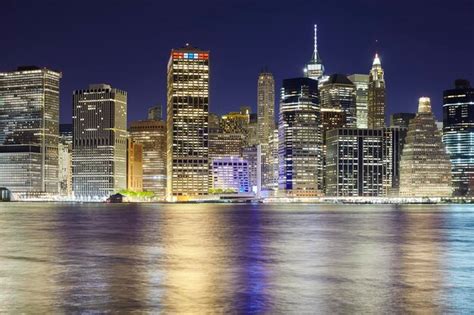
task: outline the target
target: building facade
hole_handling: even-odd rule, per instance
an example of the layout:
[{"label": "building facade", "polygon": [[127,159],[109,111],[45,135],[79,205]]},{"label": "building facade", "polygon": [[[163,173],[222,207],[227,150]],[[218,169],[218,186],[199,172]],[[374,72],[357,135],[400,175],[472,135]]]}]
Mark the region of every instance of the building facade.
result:
[{"label": "building facade", "polygon": [[408,128],[410,120],[414,118],[415,118],[416,114],[414,113],[395,113],[390,116],[390,126],[393,127]]},{"label": "building facade", "polygon": [[143,171],[143,190],[146,191],[153,192],[158,200],[164,200],[166,196],[166,154],[167,150],[166,141],[166,122],[162,120],[149,119],[147,120],[134,121],[130,123],[129,130],[130,135],[133,141],[142,145],[143,155],[143,161],[142,165]]},{"label": "building facade", "polygon": [[248,162],[241,158],[234,158],[230,157],[230,158],[213,159],[212,164],[212,187],[215,193],[247,193],[251,192],[251,188],[249,178],[249,173]]},{"label": "building facade", "polygon": [[257,114],[258,132],[257,130],[259,144],[267,145],[269,137],[272,133],[275,127],[275,85],[273,75],[268,70],[264,69],[259,75],[258,79],[257,96]]},{"label": "building facade", "polygon": [[205,198],[208,194],[210,186],[209,173],[209,101],[209,52],[186,45],[185,47],[178,49],[173,49],[168,63],[167,124],[167,200],[189,200]]},{"label": "building facade", "polygon": [[143,148],[142,144],[134,142],[131,138],[128,139],[127,158],[127,190],[138,192],[143,191]]},{"label": "building facade", "polygon": [[431,110],[430,98],[425,97],[421,97],[419,101],[419,108],[415,118],[410,121],[400,163],[400,196],[407,197],[448,197],[452,195],[451,176],[451,163],[442,140],[441,133],[436,126],[434,117]]},{"label": "building facade", "polygon": [[[332,74],[319,88],[321,109],[325,114],[322,123],[326,130],[333,129],[328,126],[346,127],[351,128],[357,126],[356,105],[356,87],[344,74]],[[326,117],[327,121],[324,120]]]},{"label": "building facade", "polygon": [[322,174],[321,153],[322,144],[321,137],[321,120],[318,93],[318,81],[308,78],[284,79],[281,95],[279,119],[279,191],[288,196],[316,196],[321,194],[320,183]]},{"label": "building facade", "polygon": [[72,157],[73,171],[73,190],[75,198],[81,200],[102,200],[122,189],[126,189],[127,183],[127,93],[106,84],[92,84],[86,89],[73,91],[73,153]]},{"label": "building facade", "polygon": [[45,195],[54,195],[59,192],[58,177],[59,112],[59,98],[61,73],[46,68],[30,67],[20,67],[15,71],[0,73],[0,187],[7,187],[11,192],[28,196]]},{"label": "building facade", "polygon": [[474,196],[474,88],[471,87],[469,81],[465,80],[456,80],[454,89],[445,90],[443,96],[443,140],[450,158],[452,165],[453,186],[454,190],[453,194],[456,196]]},{"label": "building facade", "polygon": [[328,131],[327,140],[326,190],[328,196],[362,196],[366,197],[387,196],[397,196],[399,185],[399,167],[406,129],[398,128],[364,129],[348,128],[339,128]]},{"label": "building facade", "polygon": [[368,93],[368,128],[372,129],[381,128],[385,127],[385,115],[386,103],[385,86],[384,73],[379,56],[376,53],[373,63],[369,76]]},{"label": "building facade", "polygon": [[361,129],[362,128],[368,128],[368,93],[369,75],[365,74],[353,74],[348,76],[348,79],[354,83],[356,91],[356,116],[357,128]]}]

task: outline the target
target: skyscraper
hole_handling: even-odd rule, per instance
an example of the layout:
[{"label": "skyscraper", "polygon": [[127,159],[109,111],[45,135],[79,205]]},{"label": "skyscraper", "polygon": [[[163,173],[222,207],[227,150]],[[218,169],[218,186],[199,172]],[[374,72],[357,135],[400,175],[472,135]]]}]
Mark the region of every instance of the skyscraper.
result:
[{"label": "skyscraper", "polygon": [[398,194],[400,152],[402,147],[406,130],[399,128],[366,129],[344,128],[329,130],[327,134],[326,187],[326,193],[331,196],[392,196]]},{"label": "skyscraper", "polygon": [[[357,123],[356,122],[357,118],[356,113],[356,93],[355,86],[344,74],[332,74],[319,88],[321,111],[325,113],[322,123],[327,129],[332,129],[327,126],[335,125],[338,127],[356,127]],[[341,118],[339,122],[334,122],[335,117]],[[330,115],[334,113],[336,115]]]},{"label": "skyscraper", "polygon": [[321,121],[318,94],[318,81],[308,78],[284,79],[281,94],[279,121],[279,189],[285,194],[289,196],[316,196],[320,194],[320,184],[322,168],[321,165],[321,131],[320,127]]},{"label": "skyscraper", "polygon": [[275,87],[273,75],[268,70],[264,69],[259,75],[258,79],[257,108],[258,120],[257,118],[258,126],[258,134],[259,144],[265,145],[268,144],[269,138],[273,131],[275,127]]},{"label": "skyscraper", "polygon": [[452,191],[451,180],[451,164],[443,142],[442,144],[441,133],[436,126],[434,117],[431,110],[430,99],[422,96],[419,100],[419,108],[415,118],[410,121],[400,163],[400,196],[409,197],[446,197],[450,196]]},{"label": "skyscraper", "polygon": [[318,49],[317,36],[317,24],[315,24],[314,27],[314,48],[312,56],[310,60],[306,66],[305,65],[304,72],[305,76],[314,80],[323,81],[322,79],[324,75],[324,67],[321,60]]},{"label": "skyscraper", "polygon": [[209,188],[209,171],[208,140],[209,128],[208,124],[209,114],[209,51],[204,51],[188,45],[179,49],[173,49],[168,63],[167,130],[167,200],[184,200],[201,199],[208,195]]},{"label": "skyscraper", "polygon": [[262,157],[261,155],[262,164],[261,162],[262,181],[261,185],[266,189],[268,189],[271,181],[271,176],[267,161],[270,157],[271,154],[269,144],[271,137],[275,128],[275,85],[273,75],[268,70],[264,70],[259,74],[258,83],[258,112],[257,110],[258,117],[257,121],[258,127],[258,142],[261,146]]},{"label": "skyscraper", "polygon": [[143,190],[155,193],[155,197],[160,200],[164,200],[166,193],[166,122],[162,120],[149,119],[145,120],[134,121],[130,123],[129,131],[130,135],[134,142],[142,145],[143,155]]},{"label": "skyscraper", "polygon": [[443,97],[444,101],[443,110],[443,142],[445,143],[452,165],[454,196],[474,196],[474,88],[471,87],[469,81],[465,80],[456,80],[454,89],[445,90]]},{"label": "skyscraper", "polygon": [[385,110],[386,106],[384,73],[379,56],[376,53],[373,63],[369,76],[368,95],[368,128],[374,129],[375,128],[383,128],[385,125]]},{"label": "skyscraper", "polygon": [[91,84],[88,89],[74,91],[73,98],[73,183],[74,198],[90,200],[101,200],[127,187],[127,164],[127,93],[106,84]]},{"label": "skyscraper", "polygon": [[348,76],[348,79],[354,83],[356,90],[356,114],[357,128],[367,128],[368,126],[368,93],[369,75],[365,74],[353,74]]},{"label": "skyscraper", "polygon": [[12,192],[30,196],[34,195],[57,194],[59,189],[58,180],[58,151],[59,129],[59,87],[62,73],[48,69],[31,66],[29,67],[20,67],[15,71],[0,73],[0,186],[8,188]]}]

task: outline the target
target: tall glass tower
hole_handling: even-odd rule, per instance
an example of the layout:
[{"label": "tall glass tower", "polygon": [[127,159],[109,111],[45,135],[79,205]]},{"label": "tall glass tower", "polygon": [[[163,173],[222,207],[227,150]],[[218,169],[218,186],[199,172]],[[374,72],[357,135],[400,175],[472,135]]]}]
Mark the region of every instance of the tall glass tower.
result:
[{"label": "tall glass tower", "polygon": [[322,146],[321,131],[321,115],[318,96],[318,81],[308,78],[294,78],[284,80],[281,95],[279,118],[279,149],[279,190],[288,196],[316,196],[321,194],[322,164],[321,150]]},{"label": "tall glass tower", "polygon": [[369,76],[368,95],[368,128],[374,129],[375,128],[381,128],[385,127],[385,110],[386,106],[384,73],[379,56],[376,53],[373,63]]},{"label": "tall glass tower", "polygon": [[444,102],[443,109],[443,141],[450,156],[452,167],[454,194],[456,196],[470,196],[474,195],[474,88],[471,87],[469,81],[465,80],[456,80],[454,89],[445,90],[443,97]]},{"label": "tall glass tower", "polygon": [[172,49],[168,65],[167,108],[167,199],[171,201],[176,200],[184,200],[202,199],[208,195],[210,186],[209,179],[209,93],[209,51],[200,50],[187,44],[184,48]]},{"label": "tall glass tower", "polygon": [[59,111],[59,89],[61,73],[44,68],[32,67],[20,67],[15,71],[0,73],[0,187],[6,187],[12,192],[31,196],[32,195],[57,194],[59,190],[58,177]]}]

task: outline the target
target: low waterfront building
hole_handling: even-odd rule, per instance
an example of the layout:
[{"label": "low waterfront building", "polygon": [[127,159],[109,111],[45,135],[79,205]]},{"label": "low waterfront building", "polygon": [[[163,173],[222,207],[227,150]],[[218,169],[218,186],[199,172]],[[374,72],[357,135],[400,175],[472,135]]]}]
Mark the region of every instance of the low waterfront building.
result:
[{"label": "low waterfront building", "polygon": [[452,195],[451,176],[451,163],[442,140],[440,131],[437,127],[431,109],[430,99],[422,96],[419,100],[418,114],[410,121],[400,163],[400,196],[405,197],[448,197]]},{"label": "low waterfront building", "polygon": [[221,158],[213,159],[212,164],[212,193],[247,193],[251,192],[251,187],[249,179],[249,171],[248,162],[241,158]]}]

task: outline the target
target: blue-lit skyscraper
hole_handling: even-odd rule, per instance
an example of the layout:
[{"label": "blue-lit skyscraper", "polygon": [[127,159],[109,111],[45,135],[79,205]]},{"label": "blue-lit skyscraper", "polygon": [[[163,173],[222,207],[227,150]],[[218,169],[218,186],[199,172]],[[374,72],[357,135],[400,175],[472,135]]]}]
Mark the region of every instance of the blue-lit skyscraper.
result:
[{"label": "blue-lit skyscraper", "polygon": [[459,196],[474,195],[474,88],[471,87],[469,81],[465,80],[456,80],[454,89],[445,90],[443,97],[443,140],[451,160],[453,181],[454,195]]},{"label": "blue-lit skyscraper", "polygon": [[318,81],[308,78],[284,79],[281,95],[279,118],[279,187],[279,191],[288,196],[315,196],[320,194],[322,170],[321,155],[322,151],[321,126],[321,115],[318,94]]}]

